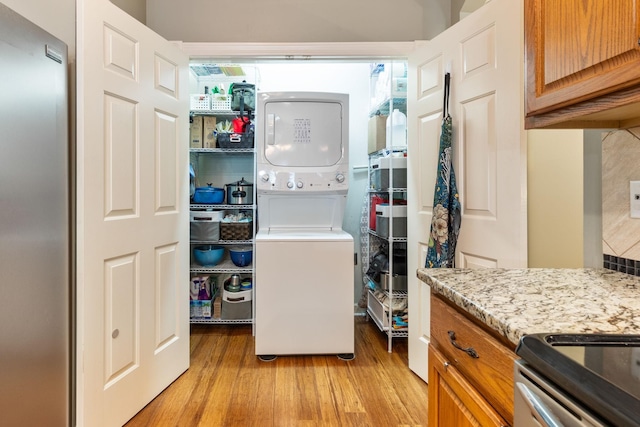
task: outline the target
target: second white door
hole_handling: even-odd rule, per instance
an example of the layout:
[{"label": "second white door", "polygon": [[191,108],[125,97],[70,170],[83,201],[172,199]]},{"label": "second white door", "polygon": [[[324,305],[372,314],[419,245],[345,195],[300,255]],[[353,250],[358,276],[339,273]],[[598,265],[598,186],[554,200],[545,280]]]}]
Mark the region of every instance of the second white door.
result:
[{"label": "second white door", "polygon": [[[453,120],[453,138],[454,166],[462,208],[462,221],[456,253],[456,267],[468,268],[499,267],[514,268],[527,266],[526,137],[523,124],[522,97],[523,92],[522,27],[523,12],[521,3],[508,0],[493,0],[430,41],[421,43],[409,59],[408,108],[408,190],[409,194],[408,225],[409,272],[424,267],[429,239],[442,117],[444,73],[451,72],[451,94],[449,110]],[[429,287],[410,273],[409,278],[409,367],[427,382],[427,347],[430,337]]]}]

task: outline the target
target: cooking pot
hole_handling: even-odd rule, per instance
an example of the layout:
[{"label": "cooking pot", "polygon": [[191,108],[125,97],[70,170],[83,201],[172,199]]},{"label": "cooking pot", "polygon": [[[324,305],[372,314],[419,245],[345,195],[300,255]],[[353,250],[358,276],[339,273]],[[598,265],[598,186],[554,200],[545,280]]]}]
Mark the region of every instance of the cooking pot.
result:
[{"label": "cooking pot", "polygon": [[226,185],[227,204],[232,205],[240,205],[253,204],[253,184],[245,181],[244,177],[239,181],[232,183]]},{"label": "cooking pot", "polygon": [[196,187],[193,197],[193,202],[197,204],[218,204],[223,203],[224,199],[224,189],[211,186],[213,185],[209,183],[207,187]]}]

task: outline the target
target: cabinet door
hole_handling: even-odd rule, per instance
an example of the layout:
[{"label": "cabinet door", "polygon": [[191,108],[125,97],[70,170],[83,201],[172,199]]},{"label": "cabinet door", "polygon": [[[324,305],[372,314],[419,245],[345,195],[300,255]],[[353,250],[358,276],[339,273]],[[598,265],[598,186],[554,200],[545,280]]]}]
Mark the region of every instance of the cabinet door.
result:
[{"label": "cabinet door", "polygon": [[640,82],[640,48],[638,44],[640,33],[639,23],[640,9],[639,0],[525,0],[526,113],[528,117],[534,113],[543,113],[636,85]]},{"label": "cabinet door", "polygon": [[428,362],[429,367],[428,410],[428,425],[432,427],[503,426],[507,424],[472,385],[468,383],[455,367],[449,365],[445,357],[430,344]]}]

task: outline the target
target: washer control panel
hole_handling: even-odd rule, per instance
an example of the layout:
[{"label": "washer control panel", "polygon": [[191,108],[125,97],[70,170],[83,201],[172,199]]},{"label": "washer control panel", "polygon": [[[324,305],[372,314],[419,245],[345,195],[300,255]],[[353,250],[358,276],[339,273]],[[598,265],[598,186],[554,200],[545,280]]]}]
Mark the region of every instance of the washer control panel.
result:
[{"label": "washer control panel", "polygon": [[348,171],[339,171],[328,173],[298,172],[291,172],[267,170],[258,170],[258,182],[257,189],[265,191],[303,191],[312,192],[335,191],[344,191],[348,189]]}]

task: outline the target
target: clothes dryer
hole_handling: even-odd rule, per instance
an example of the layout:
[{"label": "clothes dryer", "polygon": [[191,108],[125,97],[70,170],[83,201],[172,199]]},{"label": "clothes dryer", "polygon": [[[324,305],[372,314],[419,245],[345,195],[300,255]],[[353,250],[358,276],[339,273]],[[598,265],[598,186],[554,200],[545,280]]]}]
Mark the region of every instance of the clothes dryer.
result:
[{"label": "clothes dryer", "polygon": [[342,229],[348,186],[348,95],[316,92],[271,92],[259,94],[257,113],[258,126],[256,130],[258,215],[258,232],[256,236],[255,339],[256,354],[264,359],[279,355],[324,354],[337,354],[345,358],[353,358],[354,346],[354,238]]}]

